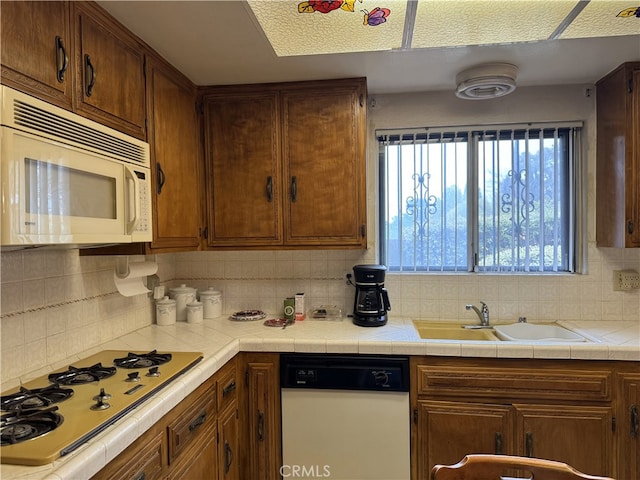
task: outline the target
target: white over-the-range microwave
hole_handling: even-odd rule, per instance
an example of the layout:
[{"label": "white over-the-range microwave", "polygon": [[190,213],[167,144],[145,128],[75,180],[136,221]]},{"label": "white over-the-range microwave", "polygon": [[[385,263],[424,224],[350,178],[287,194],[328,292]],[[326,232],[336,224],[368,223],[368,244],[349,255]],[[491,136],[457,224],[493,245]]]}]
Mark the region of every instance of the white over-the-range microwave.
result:
[{"label": "white over-the-range microwave", "polygon": [[5,86],[0,86],[1,104],[1,248],[53,245],[84,246],[152,241],[150,151],[147,143],[49,104]]}]

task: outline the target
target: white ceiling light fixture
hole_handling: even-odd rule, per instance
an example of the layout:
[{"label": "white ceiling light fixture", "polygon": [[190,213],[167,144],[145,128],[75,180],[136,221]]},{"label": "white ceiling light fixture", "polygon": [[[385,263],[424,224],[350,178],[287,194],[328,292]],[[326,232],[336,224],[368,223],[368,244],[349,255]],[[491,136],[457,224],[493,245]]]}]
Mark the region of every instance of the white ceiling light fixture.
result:
[{"label": "white ceiling light fixture", "polygon": [[456,96],[463,99],[479,100],[495,98],[503,96],[513,92],[516,88],[516,80],[518,69],[515,65],[504,63],[489,63],[475,66],[467,69],[459,73],[456,77]]}]

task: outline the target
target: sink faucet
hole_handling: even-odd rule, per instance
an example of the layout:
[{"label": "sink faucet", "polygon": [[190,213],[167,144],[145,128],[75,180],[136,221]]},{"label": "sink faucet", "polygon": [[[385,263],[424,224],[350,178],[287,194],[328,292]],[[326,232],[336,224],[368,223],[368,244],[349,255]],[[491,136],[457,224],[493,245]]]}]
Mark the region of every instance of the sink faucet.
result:
[{"label": "sink faucet", "polygon": [[482,326],[489,326],[489,310],[487,304],[481,300],[482,308],[480,311],[475,305],[468,304],[465,308],[469,310],[473,309],[477,315],[480,320]]}]

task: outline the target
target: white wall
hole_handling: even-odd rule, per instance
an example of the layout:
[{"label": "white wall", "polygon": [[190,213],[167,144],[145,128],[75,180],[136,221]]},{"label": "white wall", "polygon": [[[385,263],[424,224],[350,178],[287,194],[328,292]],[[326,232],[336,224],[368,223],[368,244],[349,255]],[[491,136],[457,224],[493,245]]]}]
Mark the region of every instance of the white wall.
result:
[{"label": "white wall", "polygon": [[[279,314],[284,298],[301,291],[305,292],[308,306],[326,303],[338,304],[348,313],[352,309],[353,289],[345,284],[344,276],[357,263],[376,263],[375,236],[378,156],[374,133],[376,128],[391,128],[533,121],[583,120],[588,172],[588,273],[584,275],[518,275],[466,274],[388,275],[386,284],[389,290],[393,314],[432,319],[474,319],[463,305],[483,300],[488,303],[494,321],[510,321],[525,315],[530,321],[565,319],[606,321],[611,320],[640,320],[640,290],[616,293],[612,289],[612,271],[620,269],[640,270],[640,249],[598,249],[595,245],[595,100],[584,96],[585,85],[544,88],[522,88],[504,98],[487,101],[462,101],[449,92],[376,96],[370,99],[368,170],[368,226],[369,248],[365,252],[352,250],[197,252],[156,256],[161,280],[168,286],[184,283],[200,288],[212,285],[222,290],[225,313],[252,307]],[[2,390],[15,384],[20,376],[30,377],[38,370],[50,365],[56,367],[67,358],[152,322],[154,309],[146,295],[126,299],[117,293],[112,278],[115,260],[109,257],[78,257],[78,250],[56,251],[25,251],[1,254],[1,278]]]}]

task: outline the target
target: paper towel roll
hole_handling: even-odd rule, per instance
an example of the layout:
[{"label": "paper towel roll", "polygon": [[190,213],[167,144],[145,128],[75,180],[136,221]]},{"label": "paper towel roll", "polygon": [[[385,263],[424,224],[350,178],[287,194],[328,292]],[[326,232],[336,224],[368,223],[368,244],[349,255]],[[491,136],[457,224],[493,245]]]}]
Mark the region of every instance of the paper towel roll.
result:
[{"label": "paper towel roll", "polygon": [[116,269],[114,273],[114,281],[117,288],[121,295],[129,297],[140,294],[145,294],[151,291],[145,287],[145,278],[156,273],[158,268],[156,262],[146,261],[144,262],[133,263],[128,265],[127,274],[123,276],[119,275]]}]

